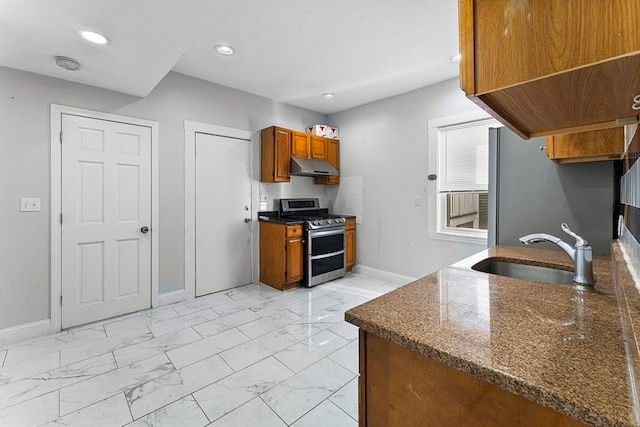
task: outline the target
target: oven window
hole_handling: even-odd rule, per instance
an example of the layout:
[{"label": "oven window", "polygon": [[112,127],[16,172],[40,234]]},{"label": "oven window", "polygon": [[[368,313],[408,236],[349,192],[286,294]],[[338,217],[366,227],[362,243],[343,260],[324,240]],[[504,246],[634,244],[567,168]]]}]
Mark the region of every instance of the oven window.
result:
[{"label": "oven window", "polygon": [[339,233],[341,234],[319,237],[313,236],[311,240],[311,256],[327,254],[343,250],[344,248],[344,233]]},{"label": "oven window", "polygon": [[333,271],[340,269],[344,267],[344,253],[342,253],[337,255],[325,258],[311,260],[311,276],[316,276]]}]

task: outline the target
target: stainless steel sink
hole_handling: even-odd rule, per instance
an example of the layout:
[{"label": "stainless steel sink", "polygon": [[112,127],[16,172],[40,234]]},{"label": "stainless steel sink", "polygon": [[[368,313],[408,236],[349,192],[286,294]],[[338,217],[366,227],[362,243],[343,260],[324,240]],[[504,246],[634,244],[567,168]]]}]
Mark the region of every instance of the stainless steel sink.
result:
[{"label": "stainless steel sink", "polygon": [[515,278],[538,282],[553,284],[566,284],[573,285],[574,272],[535,265],[522,264],[511,262],[490,260],[486,260],[476,264],[471,268],[474,270],[487,273]]}]

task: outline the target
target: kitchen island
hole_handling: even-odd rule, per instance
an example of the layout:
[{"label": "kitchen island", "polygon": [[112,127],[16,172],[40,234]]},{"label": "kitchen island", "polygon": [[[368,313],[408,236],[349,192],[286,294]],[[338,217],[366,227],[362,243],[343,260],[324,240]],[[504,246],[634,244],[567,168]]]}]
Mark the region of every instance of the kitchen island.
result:
[{"label": "kitchen island", "polygon": [[634,371],[638,371],[637,341],[633,334],[637,327],[638,296],[618,245],[613,242],[612,257],[595,257],[596,292],[582,292],[569,285],[546,284],[477,272],[470,267],[487,258],[534,263],[568,270],[572,269],[571,261],[563,252],[521,247],[496,246],[346,312],[345,319],[360,328],[360,375],[359,422],[360,426],[543,425],[572,426],[576,425],[619,426],[638,426]]}]

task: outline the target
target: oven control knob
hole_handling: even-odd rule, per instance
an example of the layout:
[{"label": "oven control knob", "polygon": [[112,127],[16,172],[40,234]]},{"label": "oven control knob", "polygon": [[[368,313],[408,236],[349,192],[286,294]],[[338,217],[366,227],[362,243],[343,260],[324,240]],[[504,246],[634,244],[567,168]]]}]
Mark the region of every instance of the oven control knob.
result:
[{"label": "oven control knob", "polygon": [[317,221],[319,222],[318,223],[321,225],[325,222],[321,219]]},{"label": "oven control knob", "polygon": [[332,220],[331,219],[327,219],[327,224],[331,224],[332,222]]},{"label": "oven control knob", "polygon": [[314,226],[315,225],[318,225],[319,223],[319,222],[317,219],[313,221]]}]

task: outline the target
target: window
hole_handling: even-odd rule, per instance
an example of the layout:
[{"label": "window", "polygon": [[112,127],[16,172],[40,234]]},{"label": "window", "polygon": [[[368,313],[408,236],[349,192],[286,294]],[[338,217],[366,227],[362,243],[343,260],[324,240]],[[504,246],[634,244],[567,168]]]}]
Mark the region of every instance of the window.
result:
[{"label": "window", "polygon": [[430,205],[429,216],[429,234],[433,237],[482,243],[486,243],[488,220],[488,128],[502,126],[499,122],[480,111],[445,117],[429,121],[429,179],[428,184]]}]

